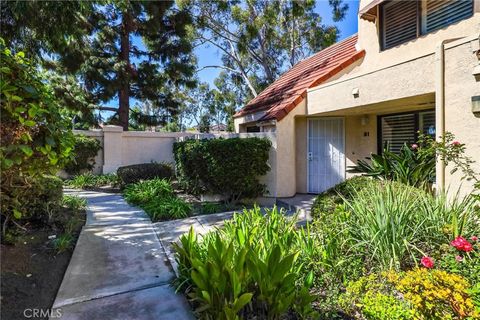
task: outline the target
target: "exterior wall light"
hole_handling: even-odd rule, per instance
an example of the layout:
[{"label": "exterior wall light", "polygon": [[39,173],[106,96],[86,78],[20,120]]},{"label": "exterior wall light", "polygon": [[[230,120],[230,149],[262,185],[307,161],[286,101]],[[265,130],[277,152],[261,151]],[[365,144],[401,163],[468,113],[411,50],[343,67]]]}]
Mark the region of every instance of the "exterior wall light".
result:
[{"label": "exterior wall light", "polygon": [[475,77],[476,81],[480,81],[480,64],[476,66],[473,70],[472,75]]},{"label": "exterior wall light", "polygon": [[359,96],[359,88],[355,88],[352,90],[352,94],[354,98],[358,98]]},{"label": "exterior wall light", "polygon": [[480,115],[480,96],[474,96],[471,98],[472,102],[472,112],[476,115]]}]

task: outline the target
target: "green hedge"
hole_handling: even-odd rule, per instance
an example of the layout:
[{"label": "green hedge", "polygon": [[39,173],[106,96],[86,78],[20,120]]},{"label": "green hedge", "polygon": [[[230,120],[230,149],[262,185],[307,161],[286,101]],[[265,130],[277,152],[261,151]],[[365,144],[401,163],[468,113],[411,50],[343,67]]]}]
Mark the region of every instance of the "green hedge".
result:
[{"label": "green hedge", "polygon": [[122,185],[125,185],[138,182],[144,180],[149,180],[157,178],[164,179],[170,179],[173,175],[173,170],[171,165],[164,163],[145,163],[143,164],[138,164],[120,167],[117,171],[117,175]]},{"label": "green hedge", "polygon": [[94,159],[101,147],[99,140],[82,135],[76,135],[75,138],[74,153],[74,157],[65,167],[66,172],[73,175],[81,173],[82,170],[92,170],[95,164]]},{"label": "green hedge", "polygon": [[267,173],[270,169],[268,162],[271,145],[270,139],[254,138],[215,139],[209,140],[189,140],[174,143],[174,153],[177,177],[180,183],[190,192],[197,193],[221,194],[227,202],[235,202],[242,198],[253,198],[261,195],[266,191],[265,186],[259,182],[258,178]]}]

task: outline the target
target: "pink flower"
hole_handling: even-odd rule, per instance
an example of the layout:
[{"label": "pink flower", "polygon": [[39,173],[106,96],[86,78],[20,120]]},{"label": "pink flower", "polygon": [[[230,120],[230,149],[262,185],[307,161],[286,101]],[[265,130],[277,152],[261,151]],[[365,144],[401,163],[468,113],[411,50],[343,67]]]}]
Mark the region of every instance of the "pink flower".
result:
[{"label": "pink flower", "polygon": [[413,144],[412,143],[411,148],[414,150],[418,149],[418,145],[417,144]]},{"label": "pink flower", "polygon": [[431,257],[425,256],[421,258],[421,264],[425,267],[431,269],[429,268],[433,268],[434,264],[434,260]]},{"label": "pink flower", "polygon": [[453,141],[452,144],[454,146],[459,146],[462,144],[458,141]]},{"label": "pink flower", "polygon": [[459,262],[463,261],[463,257],[458,255],[455,257],[455,258],[457,262]]},{"label": "pink flower", "polygon": [[472,236],[471,239],[473,241],[478,241],[478,237],[476,236]]},{"label": "pink flower", "polygon": [[469,252],[473,250],[473,247],[471,243],[470,243],[464,238],[460,236],[457,236],[453,241],[452,240],[450,244],[458,250],[462,251]]}]

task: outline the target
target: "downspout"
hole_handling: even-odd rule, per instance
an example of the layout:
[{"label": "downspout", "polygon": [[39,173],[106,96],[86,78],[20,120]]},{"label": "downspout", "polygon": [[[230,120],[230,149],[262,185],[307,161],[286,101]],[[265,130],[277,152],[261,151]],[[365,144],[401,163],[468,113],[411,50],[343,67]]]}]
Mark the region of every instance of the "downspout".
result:
[{"label": "downspout", "polygon": [[[447,39],[440,42],[436,49],[435,60],[436,64],[435,99],[436,133],[437,142],[443,143],[445,134],[445,44],[460,39],[458,38],[453,38],[451,39]],[[436,192],[439,193],[445,189],[445,176],[446,168],[443,154],[442,156],[437,156],[436,175]]]},{"label": "downspout", "polygon": [[[435,108],[436,130],[436,138],[438,142],[443,142],[445,131],[445,41],[444,39],[436,48],[436,69]],[[439,193],[445,188],[445,162],[442,156],[437,155],[436,176],[436,192]]]}]

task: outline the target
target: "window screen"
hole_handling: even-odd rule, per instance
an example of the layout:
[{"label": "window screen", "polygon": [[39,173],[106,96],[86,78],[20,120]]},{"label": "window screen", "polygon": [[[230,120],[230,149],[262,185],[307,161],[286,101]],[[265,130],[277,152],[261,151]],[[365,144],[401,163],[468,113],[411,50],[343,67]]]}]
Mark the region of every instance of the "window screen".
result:
[{"label": "window screen", "polygon": [[385,116],[381,118],[381,135],[382,149],[388,147],[391,151],[395,152],[399,152],[404,143],[411,144],[416,141],[415,128],[415,114],[403,114],[399,115]]},{"label": "window screen", "polygon": [[383,48],[386,49],[400,44],[417,37],[418,29],[418,1],[409,0],[405,1],[392,1],[382,6],[383,44]]},{"label": "window screen", "polygon": [[469,17],[473,15],[473,0],[446,0],[442,1],[436,0],[426,0],[426,9],[425,32],[431,32],[451,24]]},{"label": "window screen", "polygon": [[424,111],[400,114],[380,116],[379,119],[379,154],[387,147],[393,152],[399,152],[404,144],[410,145],[417,142],[419,133],[426,135],[435,136],[435,110],[427,110],[429,111]]},{"label": "window screen", "polygon": [[387,49],[416,38],[421,34],[426,34],[472,16],[474,11],[474,0],[392,0],[381,5],[381,39],[382,49]]}]

